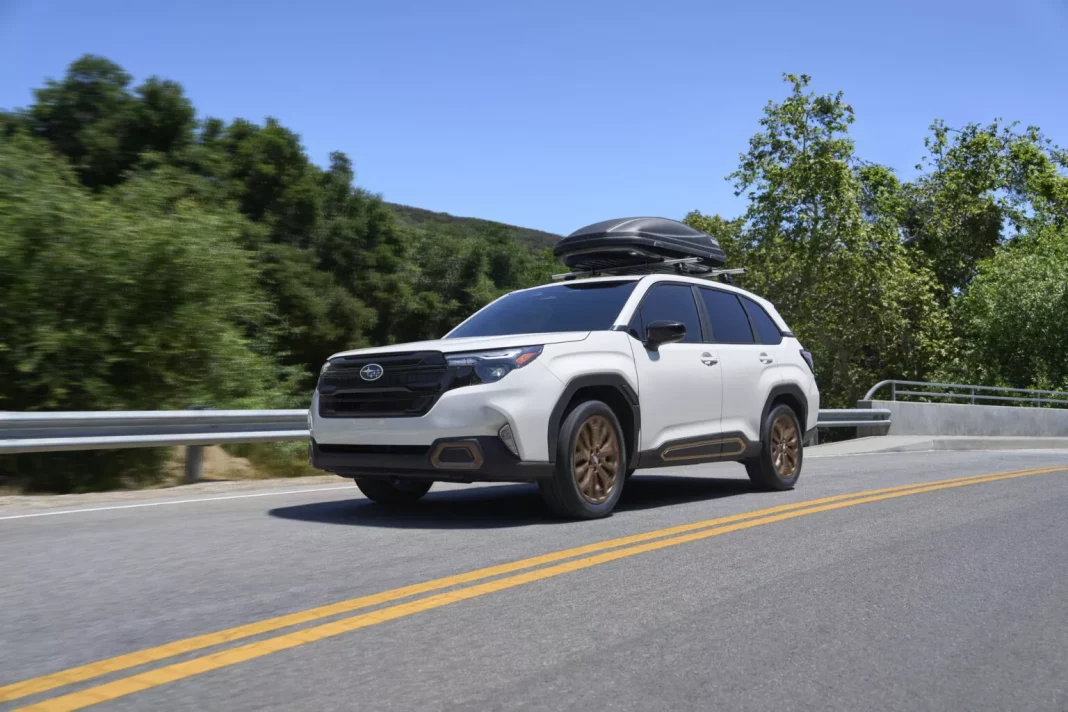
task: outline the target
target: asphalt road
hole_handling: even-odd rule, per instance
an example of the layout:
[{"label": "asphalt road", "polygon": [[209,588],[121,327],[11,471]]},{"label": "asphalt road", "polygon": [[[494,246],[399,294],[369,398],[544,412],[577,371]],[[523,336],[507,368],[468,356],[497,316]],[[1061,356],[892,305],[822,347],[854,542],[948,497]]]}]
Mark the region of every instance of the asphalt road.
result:
[{"label": "asphalt road", "polygon": [[[533,487],[516,486],[439,487],[413,512],[397,516],[363,499],[340,479],[329,485],[249,490],[209,500],[174,491],[145,494],[135,507],[119,503],[61,509],[0,508],[0,701],[4,711],[52,700],[50,709],[155,710],[442,710],[1068,710],[1068,452],[942,452],[809,458],[797,489],[786,493],[754,493],[737,464],[640,474],[628,482],[617,514],[603,521],[576,523],[549,521]],[[950,478],[1036,469],[1062,470],[944,484]]]}]

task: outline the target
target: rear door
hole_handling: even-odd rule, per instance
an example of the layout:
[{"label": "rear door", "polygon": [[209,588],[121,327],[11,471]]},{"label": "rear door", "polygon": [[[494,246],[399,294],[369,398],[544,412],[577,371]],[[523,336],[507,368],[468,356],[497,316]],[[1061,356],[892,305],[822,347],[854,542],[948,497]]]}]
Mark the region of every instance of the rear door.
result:
[{"label": "rear door", "polygon": [[[681,447],[687,442],[697,441],[717,431],[719,427],[722,382],[715,348],[708,343],[693,288],[690,284],[663,282],[653,285],[643,299],[629,327],[637,373],[641,408],[641,451],[654,453],[664,461],[678,461],[683,464],[692,459],[701,459],[709,453],[699,448]],[[682,342],[661,345],[656,352],[644,348],[646,324],[659,320],[678,321],[686,325],[686,336]]]},{"label": "rear door", "polygon": [[760,345],[759,354],[764,357],[773,371],[780,371],[783,367],[783,334],[769,314],[755,301],[743,295],[738,295],[749,317],[753,330],[756,342]]},{"label": "rear door", "polygon": [[751,442],[759,441],[761,416],[767,395],[773,384],[780,382],[775,369],[779,348],[773,344],[762,344],[741,297],[733,292],[709,287],[700,287],[699,292],[711,329],[711,343],[718,351],[722,370],[723,386],[721,430],[726,434],[741,433]]}]

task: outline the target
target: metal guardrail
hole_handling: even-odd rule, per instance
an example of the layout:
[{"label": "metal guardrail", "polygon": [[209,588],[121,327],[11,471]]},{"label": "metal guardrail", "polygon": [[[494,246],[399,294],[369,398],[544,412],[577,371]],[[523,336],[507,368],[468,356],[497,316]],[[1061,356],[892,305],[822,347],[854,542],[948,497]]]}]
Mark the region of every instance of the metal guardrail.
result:
[{"label": "metal guardrail", "polygon": [[[876,384],[864,397],[865,401],[873,400],[876,392],[890,386],[890,401],[896,401],[898,396],[913,396],[933,398],[960,399],[968,400],[971,405],[979,401],[994,401],[1015,403],[1026,402],[1041,405],[1068,407],[1068,392],[1024,389],[930,382],[920,382],[896,380],[885,380]],[[950,389],[969,392],[941,392],[922,390],[902,390],[898,386]],[[987,395],[986,392],[1011,393],[1022,394],[1014,396],[1005,396]]]},{"label": "metal guardrail", "polygon": [[818,413],[817,428],[848,427],[885,424],[889,425],[891,421],[891,411],[887,409],[821,409]]},{"label": "metal guardrail", "polygon": [[[29,412],[0,412],[0,455],[7,454],[149,447],[200,446],[219,444],[304,440],[309,438],[307,410],[186,410],[180,411]],[[859,409],[855,410],[819,410],[818,427],[845,427],[889,422],[891,411],[884,409]]]},{"label": "metal guardrail", "polygon": [[[0,455],[9,454],[151,447],[187,446],[186,475],[188,481],[199,479],[204,445],[305,440],[309,439],[308,410],[185,410],[178,411],[28,412],[0,412]],[[875,385],[863,399],[869,402],[879,390],[889,386],[891,401],[900,396],[963,398],[971,400],[1026,401],[1044,405],[1068,405],[1068,392],[1046,391],[942,383],[887,380]],[[890,409],[824,409],[819,411],[817,428],[853,427],[891,424]],[[969,390],[965,393],[900,390],[898,386]],[[979,390],[1023,394],[1011,397],[986,395]]]},{"label": "metal guardrail", "polygon": [[187,446],[186,481],[196,481],[201,475],[204,445],[305,440],[310,436],[306,410],[188,410],[182,411],[30,412],[0,412],[0,455],[9,454],[131,448]]}]

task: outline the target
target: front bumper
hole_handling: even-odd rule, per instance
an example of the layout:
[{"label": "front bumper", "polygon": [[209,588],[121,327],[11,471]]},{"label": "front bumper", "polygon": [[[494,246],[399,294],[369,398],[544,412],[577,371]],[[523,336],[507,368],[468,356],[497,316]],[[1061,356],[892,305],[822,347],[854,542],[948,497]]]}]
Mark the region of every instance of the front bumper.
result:
[{"label": "front bumper", "polygon": [[548,445],[548,426],[553,408],[564,389],[564,384],[537,359],[528,366],[514,371],[496,383],[468,386],[445,391],[426,415],[414,417],[321,417],[319,410],[319,392],[314,393],[310,414],[311,438],[320,444],[366,446],[376,445],[426,447],[443,438],[460,439],[478,436],[496,436],[504,425],[510,425],[521,460],[539,462],[550,460]]},{"label": "front bumper", "polygon": [[510,452],[497,436],[440,437],[429,446],[407,445],[341,445],[319,444],[313,439],[310,445],[310,456],[313,467],[347,477],[376,478],[406,477],[444,481],[467,482],[530,482],[553,475],[553,463],[522,461]]}]

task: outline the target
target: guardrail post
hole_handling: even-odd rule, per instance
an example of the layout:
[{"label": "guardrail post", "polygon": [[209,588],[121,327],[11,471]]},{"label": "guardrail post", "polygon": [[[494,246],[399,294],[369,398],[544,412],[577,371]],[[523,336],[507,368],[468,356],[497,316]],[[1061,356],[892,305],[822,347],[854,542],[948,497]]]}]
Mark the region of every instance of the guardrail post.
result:
[{"label": "guardrail post", "polygon": [[896,384],[895,382],[891,382],[891,401],[896,401]]},{"label": "guardrail post", "polygon": [[198,482],[201,478],[203,474],[204,446],[186,446],[185,471],[185,483],[189,484]]},{"label": "guardrail post", "polygon": [[[185,470],[185,483],[190,484],[198,482],[203,476],[204,446],[197,446],[191,445],[186,447]],[[191,406],[187,409],[197,411],[210,410],[208,406]]]},{"label": "guardrail post", "polygon": [[971,389],[970,390],[970,404],[974,405],[975,403],[975,389],[973,388]]}]

